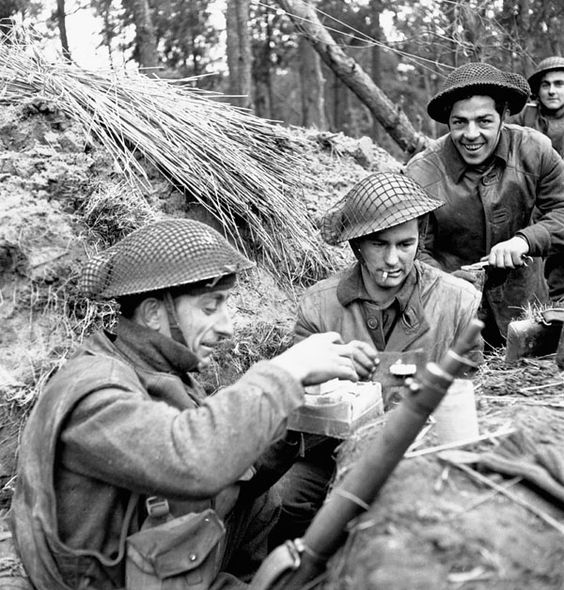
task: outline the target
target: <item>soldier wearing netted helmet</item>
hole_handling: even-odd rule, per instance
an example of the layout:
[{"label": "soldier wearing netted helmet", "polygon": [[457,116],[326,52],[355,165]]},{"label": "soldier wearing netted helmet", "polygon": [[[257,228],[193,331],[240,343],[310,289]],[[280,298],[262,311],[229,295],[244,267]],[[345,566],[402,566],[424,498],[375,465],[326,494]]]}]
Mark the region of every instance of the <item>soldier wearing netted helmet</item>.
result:
[{"label": "soldier wearing netted helmet", "polygon": [[[555,150],[564,158],[564,57],[558,56],[552,56],[542,60],[528,79],[531,90],[531,98],[520,113],[510,118],[508,122],[536,129],[549,137]],[[564,254],[560,252],[547,258],[545,262],[545,274],[548,283],[550,299],[554,301],[564,301]]]},{"label": "soldier wearing netted helmet", "polygon": [[[326,242],[335,245],[348,241],[357,261],[339,274],[319,282],[308,290],[300,303],[295,330],[296,341],[330,330],[338,332],[345,342],[361,341],[377,350],[396,353],[399,361],[406,352],[423,351],[429,360],[439,360],[476,315],[481,295],[472,285],[417,260],[418,248],[426,227],[428,215],[442,205],[427,194],[410,178],[401,174],[384,172],[369,175],[356,184],[322,219],[321,232]],[[335,468],[334,453],[338,440],[327,437],[306,438],[306,450],[278,484],[283,501],[281,518],[271,536],[271,544],[276,545],[288,538],[300,538],[324,499]],[[481,361],[481,349],[474,351],[475,362]],[[364,371],[360,376],[366,379],[379,377]]]},{"label": "soldier wearing netted helmet", "polygon": [[[431,213],[429,228],[422,250],[422,258],[444,270],[470,280],[475,278],[466,267],[484,266],[486,275],[480,316],[485,322],[483,337],[491,347],[501,346],[505,341],[508,323],[523,313],[524,308],[548,301],[547,285],[542,272],[542,257],[564,248],[564,162],[553,149],[549,139],[536,130],[506,124],[505,117],[519,113],[527,101],[530,91],[527,81],[521,75],[504,72],[486,63],[469,63],[451,71],[438,93],[430,101],[426,110],[433,119],[448,126],[449,132],[411,159],[405,169],[406,174],[415,180],[430,194],[445,205]],[[534,210],[540,214],[531,222]]]},{"label": "soldier wearing netted helmet", "polygon": [[15,539],[26,570],[35,588],[97,590],[155,588],[242,588],[267,552],[266,539],[280,509],[269,487],[291,464],[300,449],[300,437],[285,430],[287,415],[303,403],[303,386],[337,377],[358,380],[354,346],[342,344],[337,334],[323,334],[300,343],[271,360],[257,363],[236,383],[207,398],[197,380],[197,369],[206,364],[217,345],[232,334],[231,319],[226,304],[237,274],[253,265],[216,231],[197,221],[173,219],[152,223],[136,231],[84,265],[82,287],[91,297],[116,299],[122,308],[115,332],[97,332],[84,343],[43,389],[26,425],[20,447],[18,481],[12,505]]}]

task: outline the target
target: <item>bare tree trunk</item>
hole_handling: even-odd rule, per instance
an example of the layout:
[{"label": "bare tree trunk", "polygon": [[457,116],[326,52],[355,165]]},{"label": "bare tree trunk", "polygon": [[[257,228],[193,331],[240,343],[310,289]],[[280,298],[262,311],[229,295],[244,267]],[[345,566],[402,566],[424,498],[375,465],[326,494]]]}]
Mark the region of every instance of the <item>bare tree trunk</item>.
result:
[{"label": "bare tree trunk", "polygon": [[151,16],[148,0],[131,0],[131,4],[134,20],[136,32],[136,58],[140,66],[146,68],[150,68],[158,66],[159,61],[158,56],[156,38]]},{"label": "bare tree trunk", "polygon": [[331,91],[332,103],[330,112],[332,113],[332,119],[330,122],[330,127],[331,131],[339,131],[348,132],[349,128],[348,124],[348,120],[350,112],[350,92],[347,86],[333,73],[331,84]]},{"label": "bare tree trunk", "polygon": [[[371,76],[373,81],[377,86],[381,86],[381,52],[380,43],[382,39],[382,32],[380,22],[380,16],[382,8],[381,0],[372,0],[371,4],[372,28],[372,35],[376,42],[373,46],[371,52]],[[372,134],[373,140],[379,144],[380,138],[380,134],[381,126],[373,115]]]},{"label": "bare tree trunk", "polygon": [[[425,91],[425,96],[430,96],[435,95],[436,89],[432,87],[431,76],[431,72],[427,69],[423,69],[423,79]],[[437,122],[430,118],[429,117],[432,131],[432,137],[436,138],[438,134],[438,129]]]},{"label": "bare tree trunk", "polygon": [[108,51],[108,57],[110,68],[114,66],[113,62],[112,41],[115,35],[113,33],[110,18],[111,0],[106,0],[101,6],[101,10],[103,22],[103,31],[102,36],[103,42],[106,46]]},{"label": "bare tree trunk", "polygon": [[263,15],[264,23],[265,39],[261,46],[254,52],[252,64],[253,87],[254,93],[254,109],[256,115],[263,118],[272,119],[274,106],[271,69],[272,41],[272,27],[270,19],[270,15],[267,13]]},{"label": "bare tree trunk", "polygon": [[56,15],[61,43],[63,55],[66,61],[70,63],[72,61],[69,47],[66,27],[66,23],[65,0],[57,0],[57,10]]},{"label": "bare tree trunk", "polygon": [[443,2],[442,7],[446,18],[449,23],[448,33],[450,52],[451,65],[454,67],[458,67],[458,53],[459,45],[454,38],[454,33],[456,29],[456,15],[457,5],[449,2]]},{"label": "bare tree trunk", "polygon": [[406,117],[405,113],[392,102],[352,58],[348,57],[336,44],[332,37],[320,22],[311,6],[301,0],[279,0],[280,4],[289,14],[297,28],[304,33],[324,61],[335,73],[357,96],[368,108],[373,116],[377,119],[388,133],[401,148],[409,154],[416,152],[428,142],[428,138],[417,132]]},{"label": "bare tree trunk", "polygon": [[531,35],[530,6],[529,0],[519,0],[519,15],[518,19],[519,31],[519,37],[525,49],[526,63],[524,64],[526,75],[530,75],[534,68],[534,64],[532,63],[531,56],[534,55],[534,44],[533,35]]},{"label": "bare tree trunk", "polygon": [[249,0],[228,0],[226,16],[227,28],[227,57],[229,73],[229,93],[235,97],[238,105],[247,108],[252,109],[252,56],[248,23],[249,17]]},{"label": "bare tree trunk", "polygon": [[[549,50],[548,55],[561,56],[563,55],[562,20],[562,4],[560,1],[560,17],[556,16],[547,18],[547,33]],[[545,5],[545,13],[550,15],[551,9],[554,11],[554,6],[551,6],[551,2],[548,0],[543,0],[543,4]]]},{"label": "bare tree trunk", "polygon": [[315,127],[320,130],[327,130],[327,122],[325,112],[324,90],[325,82],[321,69],[320,59],[318,54],[307,40],[300,38],[298,49],[300,62],[299,66],[302,106],[302,127]]},{"label": "bare tree trunk", "polygon": [[259,117],[268,119],[272,119],[271,95],[268,81],[264,80],[255,80],[254,89],[254,108],[255,114]]}]

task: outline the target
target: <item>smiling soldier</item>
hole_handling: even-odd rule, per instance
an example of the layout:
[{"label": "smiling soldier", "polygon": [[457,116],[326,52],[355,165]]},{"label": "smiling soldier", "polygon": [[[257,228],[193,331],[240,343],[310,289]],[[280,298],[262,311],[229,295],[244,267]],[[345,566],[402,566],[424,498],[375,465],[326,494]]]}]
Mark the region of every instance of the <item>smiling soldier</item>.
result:
[{"label": "smiling soldier", "polygon": [[[404,353],[423,349],[431,361],[439,360],[476,315],[481,293],[468,283],[415,259],[425,232],[428,214],[441,206],[441,202],[431,198],[411,179],[401,174],[379,173],[367,176],[355,185],[323,218],[321,229],[324,240],[333,245],[348,241],[357,260],[350,268],[311,287],[305,294],[300,304],[295,330],[297,342],[318,332],[334,331],[340,334],[344,342],[361,342],[380,351]],[[286,540],[301,537],[324,499],[335,468],[333,453],[339,441],[326,436],[307,436],[305,455],[299,458],[277,486],[282,496],[282,514],[270,538],[271,547]],[[360,356],[363,351],[357,344],[355,360],[361,379],[369,379],[374,365],[372,358]],[[481,360],[481,351],[475,350],[474,360]]]},{"label": "smiling soldier", "polygon": [[[430,100],[427,109],[433,119],[448,126],[449,132],[409,161],[404,172],[445,205],[431,213],[429,229],[420,256],[428,262],[469,280],[473,277],[460,267],[482,261],[488,264],[480,317],[485,321],[484,340],[492,347],[502,346],[506,336],[508,323],[523,313],[528,304],[548,301],[548,294],[540,257],[562,250],[564,243],[564,164],[547,137],[535,130],[504,123],[506,116],[520,112],[529,96],[529,85],[521,75],[501,71],[486,63],[469,63],[454,70],[446,79],[442,89]],[[534,209],[539,213],[535,223],[530,223]],[[527,264],[528,257],[536,257]]]}]

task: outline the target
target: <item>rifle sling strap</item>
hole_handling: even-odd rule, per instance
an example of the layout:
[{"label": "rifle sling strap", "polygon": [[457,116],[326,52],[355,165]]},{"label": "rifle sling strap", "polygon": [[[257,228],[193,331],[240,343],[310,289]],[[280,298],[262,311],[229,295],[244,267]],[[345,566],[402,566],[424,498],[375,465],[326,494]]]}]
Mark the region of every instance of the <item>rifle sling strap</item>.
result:
[{"label": "rifle sling strap", "polygon": [[341,488],[335,488],[334,493],[352,502],[361,508],[366,512],[371,506],[365,502],[357,496],[346,490]]}]

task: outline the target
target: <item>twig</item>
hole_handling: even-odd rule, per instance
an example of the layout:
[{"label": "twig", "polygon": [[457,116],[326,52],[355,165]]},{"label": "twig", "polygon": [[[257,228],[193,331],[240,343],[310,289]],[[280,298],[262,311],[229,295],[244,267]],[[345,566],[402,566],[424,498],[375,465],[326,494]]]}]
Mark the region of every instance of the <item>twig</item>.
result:
[{"label": "twig", "polygon": [[561,385],[564,385],[564,380],[560,380],[558,381],[552,382],[545,384],[520,388],[519,391],[534,391],[542,389],[544,389]]},{"label": "twig", "polygon": [[522,402],[524,405],[550,407],[559,408],[564,408],[564,404],[562,403],[551,402],[533,401],[532,402],[531,400]]},{"label": "twig", "polygon": [[[498,489],[494,489],[475,501],[471,503],[467,506],[461,507],[459,513],[448,519],[449,520],[456,518],[462,514],[466,513],[487,502],[494,497],[500,493]],[[517,476],[511,480],[501,487],[506,490],[512,487],[523,480],[523,476]]]},{"label": "twig", "polygon": [[546,523],[554,528],[564,536],[564,525],[546,513],[502,486],[493,482],[487,478],[466,465],[444,458],[443,460],[463,471],[468,475],[478,481],[494,489],[507,497],[511,500],[527,509]]},{"label": "twig", "polygon": [[406,452],[408,454],[413,452],[424,443],[424,440],[429,431],[434,427],[434,421],[425,426],[425,427],[421,429],[415,440]]},{"label": "twig", "polygon": [[483,395],[482,398],[485,399],[494,399],[497,401],[502,401],[508,403],[512,402],[531,406],[551,407],[558,408],[564,408],[564,404],[555,402],[547,401],[533,400],[523,399],[519,397],[505,395],[501,396],[497,396]]},{"label": "twig", "polygon": [[511,429],[507,430],[502,430],[486,434],[470,439],[448,443],[408,453],[403,458],[408,459],[429,454],[436,453],[442,451],[465,446],[479,442],[484,440],[488,440],[509,435],[517,431],[515,429]]}]

